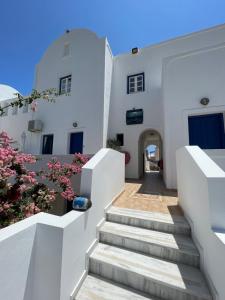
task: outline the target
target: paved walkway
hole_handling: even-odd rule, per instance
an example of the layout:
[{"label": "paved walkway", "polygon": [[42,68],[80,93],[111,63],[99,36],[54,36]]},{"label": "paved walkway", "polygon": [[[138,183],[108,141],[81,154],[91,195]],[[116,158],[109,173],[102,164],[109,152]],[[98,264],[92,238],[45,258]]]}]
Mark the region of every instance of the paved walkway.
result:
[{"label": "paved walkway", "polygon": [[177,190],[170,190],[166,188],[163,182],[162,177],[159,173],[156,172],[146,173],[145,178],[138,180],[127,180],[126,182],[125,191],[114,201],[113,205],[118,207],[125,208],[148,211],[160,212],[169,214],[182,215],[182,211],[178,205]]}]

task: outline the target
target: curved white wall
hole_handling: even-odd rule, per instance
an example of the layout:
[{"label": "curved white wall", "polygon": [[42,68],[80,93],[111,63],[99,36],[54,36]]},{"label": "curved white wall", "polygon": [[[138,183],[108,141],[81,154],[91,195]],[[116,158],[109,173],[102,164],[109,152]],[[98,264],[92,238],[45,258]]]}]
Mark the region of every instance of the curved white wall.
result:
[{"label": "curved white wall", "polygon": [[69,300],[71,296],[75,294],[80,281],[84,278],[88,271],[87,259],[89,252],[95,245],[98,239],[97,230],[98,226],[104,221],[106,208],[124,189],[124,172],[125,167],[124,160],[124,155],[116,151],[109,149],[102,149],[82,167],[81,182],[81,194],[90,198],[92,202],[92,206],[88,211],[84,212],[73,211],[61,217],[51,215],[44,213],[40,213],[17,223],[0,230],[0,299],[9,300]]},{"label": "curved white wall", "polygon": [[196,146],[187,146],[179,149],[176,155],[177,165],[178,181],[179,203],[183,210],[191,226],[192,232],[192,236],[200,253],[201,262],[201,267],[210,285],[214,300],[225,300],[225,294],[224,278],[225,262],[224,258],[225,252],[225,204],[224,200],[225,188],[225,173],[206,153]]},{"label": "curved white wall", "polygon": [[[54,134],[54,139],[53,154],[64,154],[68,153],[69,139],[69,133],[74,132],[84,131],[84,153],[95,153],[104,146],[103,135],[104,119],[103,115],[104,107],[104,100],[105,56],[106,40],[98,38],[94,33],[87,30],[80,29],[71,31],[66,33],[49,47],[37,67],[36,72],[35,88],[40,91],[49,88],[59,88],[59,81],[62,76],[72,75],[72,81],[71,92],[69,96],[59,96],[54,104],[44,103],[40,104],[37,112],[34,117],[42,120],[44,124],[44,129],[42,134]],[[37,135],[33,139],[31,152],[34,153],[41,143],[41,134]],[[65,44],[69,44],[70,54],[64,58],[63,54]],[[78,122],[78,127],[74,129],[72,125],[74,121]],[[110,75],[108,80],[111,80]]]}]

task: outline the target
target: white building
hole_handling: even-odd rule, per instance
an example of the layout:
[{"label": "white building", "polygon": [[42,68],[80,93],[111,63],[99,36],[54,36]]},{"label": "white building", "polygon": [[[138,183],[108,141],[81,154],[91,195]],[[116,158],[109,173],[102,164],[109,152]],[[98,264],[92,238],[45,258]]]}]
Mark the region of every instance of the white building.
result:
[{"label": "white building", "polygon": [[[172,188],[176,187],[175,151],[182,146],[191,144],[198,145],[205,149],[218,149],[225,148],[224,132],[225,90],[224,80],[225,76],[225,24],[195,33],[141,49],[137,49],[137,53],[129,53],[113,56],[106,38],[100,38],[94,33],[88,30],[78,29],[67,32],[52,44],[47,50],[36,67],[34,88],[40,91],[50,88],[56,88],[60,94],[55,104],[39,102],[37,112],[33,113],[25,107],[18,111],[9,110],[7,116],[0,118],[0,129],[5,130],[24,147],[25,151],[35,154],[45,153],[64,154],[79,152],[93,154],[106,145],[107,139],[119,139],[123,144],[123,150],[130,151],[131,159],[126,168],[126,177],[131,178],[137,178],[143,174],[143,155],[147,146],[151,144],[158,146],[160,158],[164,161],[164,177],[167,187]],[[28,120],[40,120],[43,124],[42,131],[32,132],[28,131]],[[8,101],[8,96],[4,98],[1,94],[4,86],[0,86],[1,101]]]}]

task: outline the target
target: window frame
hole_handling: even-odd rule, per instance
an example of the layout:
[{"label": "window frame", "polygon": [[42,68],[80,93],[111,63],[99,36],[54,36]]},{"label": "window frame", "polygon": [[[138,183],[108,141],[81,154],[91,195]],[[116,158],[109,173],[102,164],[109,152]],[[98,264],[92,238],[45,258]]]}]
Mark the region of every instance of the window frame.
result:
[{"label": "window frame", "polygon": [[[127,94],[133,94],[141,92],[144,92],[145,90],[145,73],[143,72],[139,73],[130,75],[127,76]],[[138,79],[137,81],[138,76],[142,76],[142,90],[138,90]],[[135,91],[131,92],[130,87],[130,79],[133,78],[134,78],[134,90]]]},{"label": "window frame", "polygon": [[[44,155],[52,155],[53,153],[54,139],[54,134],[44,134],[43,136],[42,134],[42,139],[41,154]],[[43,152],[44,148],[44,141],[45,137],[49,137],[50,135],[52,138],[51,153],[44,153],[44,150]]]},{"label": "window frame", "polygon": [[[60,77],[59,82],[60,80],[59,85],[59,95],[63,95],[68,94],[71,92],[72,80],[72,76],[71,74],[63,77]],[[62,92],[62,84],[63,80],[66,80],[65,87],[65,92]],[[68,84],[70,78],[70,89],[68,92]]]}]

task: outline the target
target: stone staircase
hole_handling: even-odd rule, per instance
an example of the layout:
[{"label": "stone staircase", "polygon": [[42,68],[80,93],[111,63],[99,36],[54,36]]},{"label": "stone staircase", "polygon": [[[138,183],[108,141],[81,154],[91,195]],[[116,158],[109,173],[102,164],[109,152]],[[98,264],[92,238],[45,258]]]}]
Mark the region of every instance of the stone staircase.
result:
[{"label": "stone staircase", "polygon": [[162,299],[173,300],[212,300],[211,296],[206,283],[204,277],[199,269],[199,254],[190,236],[191,232],[190,227],[184,217],[152,212],[139,211],[135,210],[120,208],[112,206],[107,213],[107,220],[100,230],[99,237],[99,243],[89,258],[89,273],[75,299],[78,300],[108,300],[112,299],[121,300],[131,299],[143,300],[147,299],[158,300]]}]

